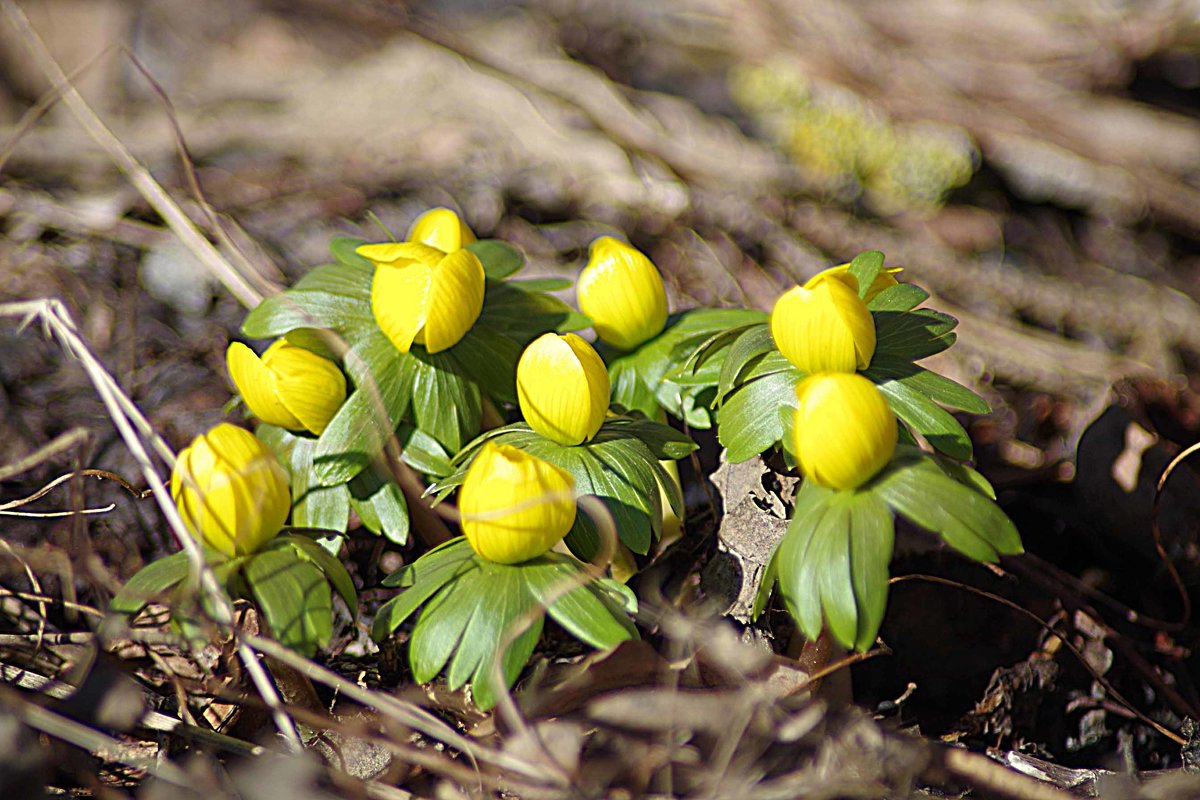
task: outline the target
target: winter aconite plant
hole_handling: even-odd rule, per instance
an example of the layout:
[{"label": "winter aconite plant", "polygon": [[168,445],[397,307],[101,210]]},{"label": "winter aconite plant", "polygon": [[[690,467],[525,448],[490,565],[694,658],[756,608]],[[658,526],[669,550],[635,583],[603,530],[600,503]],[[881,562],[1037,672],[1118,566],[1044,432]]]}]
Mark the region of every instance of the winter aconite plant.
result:
[{"label": "winter aconite plant", "polygon": [[569,532],[578,516],[574,480],[569,473],[517,447],[488,441],[480,447],[457,492],[463,537],[450,541],[385,579],[384,585],[405,589],[381,608],[371,631],[376,639],[383,639],[421,608],[407,645],[413,676],[420,682],[430,681],[445,668],[451,690],[470,683],[475,704],[487,710],[495,703],[498,691],[512,686],[540,638],[545,613],[576,637],[594,647],[607,648],[638,635],[627,615],[636,609],[636,599],[626,587],[612,579],[595,578],[579,560],[550,550]]},{"label": "winter aconite plant", "polygon": [[[171,492],[187,527],[202,545],[208,565],[232,597],[253,601],[276,639],[308,655],[327,644],[332,633],[331,583],[353,613],[358,605],[353,583],[342,564],[306,532],[283,529],[292,504],[286,472],[272,451],[250,432],[223,422],[197,438],[178,455],[171,479]],[[132,614],[141,610],[149,599],[163,592],[173,591],[176,611],[188,608],[183,594],[190,587],[188,554],[180,552],[151,563],[131,578],[112,602],[113,610]],[[172,619],[189,637],[194,632],[195,617],[177,612]]]},{"label": "winter aconite plant", "polygon": [[970,390],[914,363],[953,345],[956,320],[942,313],[917,307],[929,297],[921,288],[896,281],[896,270],[884,270],[882,254],[869,251],[782,294],[768,319],[714,335],[696,351],[684,371],[715,376],[718,434],[730,461],[739,461],[777,447],[804,477],[787,533],[774,553],[759,591],[755,614],[760,613],[775,585],[806,638],[816,638],[825,627],[841,643],[864,650],[873,643],[885,612],[895,513],[940,536],[952,547],[975,560],[990,561],[1023,551],[1016,529],[994,502],[994,492],[984,478],[961,461],[971,458],[970,437],[942,405],[980,414],[988,405]]}]

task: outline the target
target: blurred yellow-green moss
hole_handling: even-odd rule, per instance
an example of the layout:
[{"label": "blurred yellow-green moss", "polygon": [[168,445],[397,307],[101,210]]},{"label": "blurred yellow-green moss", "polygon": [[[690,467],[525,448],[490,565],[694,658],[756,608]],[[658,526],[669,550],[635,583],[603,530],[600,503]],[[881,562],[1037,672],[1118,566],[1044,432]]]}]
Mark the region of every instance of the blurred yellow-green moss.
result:
[{"label": "blurred yellow-green moss", "polygon": [[741,65],[728,76],[732,98],[774,142],[832,198],[849,202],[861,196],[877,212],[888,215],[906,212],[931,212],[941,207],[950,191],[968,182],[978,166],[978,153],[969,136],[961,129],[928,122],[902,122],[894,120],[847,89],[814,84],[796,65],[779,60],[760,65]]}]

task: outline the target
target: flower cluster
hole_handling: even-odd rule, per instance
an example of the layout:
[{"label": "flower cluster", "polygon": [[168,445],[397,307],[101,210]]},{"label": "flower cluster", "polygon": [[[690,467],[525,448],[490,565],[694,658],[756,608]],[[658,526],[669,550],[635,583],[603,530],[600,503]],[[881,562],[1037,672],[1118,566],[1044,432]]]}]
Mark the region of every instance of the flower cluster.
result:
[{"label": "flower cluster", "polygon": [[[863,649],[873,643],[885,605],[894,513],[903,515],[972,557],[986,560],[1021,551],[1015,528],[988,499],[986,483],[962,464],[932,458],[911,442],[937,449],[962,463],[970,458],[970,439],[943,405],[970,411],[987,409],[976,394],[914,363],[953,344],[953,318],[919,306],[929,296],[884,267],[882,253],[866,253],[782,293],[769,316],[755,309],[691,309],[670,314],[663,278],[648,255],[610,236],[595,239],[575,285],[578,313],[548,292],[570,287],[570,280],[511,280],[524,259],[504,242],[479,238],[453,210],[435,209],[419,216],[403,242],[334,241],[334,260],[250,312],[242,330],[248,339],[272,342],[262,352],[235,341],[225,353],[230,380],[257,426],[256,433],[222,422],[179,452],[170,489],[184,521],[233,591],[258,604],[269,631],[306,653],[324,645],[332,633],[332,589],[356,609],[354,585],[335,553],[352,520],[407,546],[410,527],[432,546],[383,583],[404,590],[377,610],[371,635],[382,639],[419,611],[408,645],[413,675],[425,682],[446,668],[452,690],[468,681],[481,708],[496,698],[495,662],[510,686],[535,645],[543,612],[589,645],[608,647],[638,634],[629,617],[637,600],[623,583],[665,540],[682,535],[683,495],[676,464],[698,446],[667,417],[698,428],[714,424],[731,462],[781,447],[783,462],[803,475],[788,533],[775,551],[763,587],[775,586],[806,637],[827,628],[842,642]],[[440,502],[456,493],[458,513],[430,532],[407,514],[412,502]],[[157,571],[137,585],[162,591],[187,576],[177,566]],[[506,653],[492,652],[520,624],[533,626]],[[590,563],[612,552],[611,578],[598,578]],[[429,487],[423,496],[395,477],[410,470]],[[575,332],[591,326],[596,344]]]},{"label": "flower cluster", "polygon": [[[869,368],[876,348],[875,320],[860,294],[857,280],[844,264],[819,273],[803,285],[795,287],[778,298],[770,318],[770,332],[777,348],[804,376],[795,387],[797,403],[793,416],[791,442],[801,472],[819,485],[837,489],[855,489],[877,474],[890,461],[898,442],[896,417],[875,384],[855,372]],[[896,283],[893,271],[881,271],[864,296],[870,299]]]}]

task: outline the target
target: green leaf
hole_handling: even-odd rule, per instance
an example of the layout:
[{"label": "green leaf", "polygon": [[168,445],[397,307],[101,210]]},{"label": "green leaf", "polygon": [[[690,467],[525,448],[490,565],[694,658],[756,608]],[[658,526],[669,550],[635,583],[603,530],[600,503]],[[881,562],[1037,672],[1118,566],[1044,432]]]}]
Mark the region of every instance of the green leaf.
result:
[{"label": "green leaf", "polygon": [[[503,655],[502,666],[505,689],[512,686],[529,660],[540,638],[543,628],[544,616],[538,615],[520,636],[516,638]],[[485,711],[494,707],[499,695],[498,687],[494,686],[491,677],[490,665],[481,664],[478,671],[472,679],[472,696],[477,707]]]},{"label": "green leaf", "polygon": [[849,269],[850,274],[854,275],[858,282],[860,297],[864,297],[883,267],[885,259],[884,253],[878,251],[867,251],[858,255],[850,262]]},{"label": "green leaf", "polygon": [[335,330],[349,338],[358,338],[371,330],[375,325],[370,303],[374,266],[354,255],[362,263],[325,265],[311,270],[291,289],[267,298],[246,316],[242,328],[244,334],[252,338],[272,338],[297,329],[316,328]]},{"label": "green leaf", "polygon": [[882,383],[887,380],[896,380],[937,402],[949,407],[977,414],[985,414],[991,412],[988,404],[976,393],[952,380],[914,364],[910,361],[892,356],[884,355],[873,359],[869,368],[863,371],[864,375],[877,383]]},{"label": "green leaf", "polygon": [[732,342],[722,364],[717,391],[717,402],[722,403],[729,393],[742,383],[741,374],[751,360],[774,351],[775,347],[768,325],[764,324],[748,327]]},{"label": "green leaf", "polygon": [[522,565],[522,573],[538,602],[547,607],[549,615],[571,635],[589,645],[599,649],[608,649],[626,640],[638,638],[636,629],[626,615],[592,587],[582,564],[557,554],[547,554]]},{"label": "green leaf", "polygon": [[561,291],[571,287],[575,283],[570,279],[566,278],[546,277],[548,278],[526,279],[515,282],[523,291],[530,292],[550,292]]},{"label": "green leaf", "polygon": [[465,539],[460,537],[427,554],[416,562],[391,574],[383,581],[383,585],[392,587],[408,583],[405,591],[387,601],[378,611],[372,626],[371,637],[378,642],[387,637],[442,587],[477,568],[475,557]]},{"label": "green leaf", "polygon": [[525,263],[524,257],[520,251],[503,241],[492,239],[476,240],[464,248],[472,252],[480,259],[487,277],[493,280],[499,280],[507,277],[521,270]]},{"label": "green leaf", "polygon": [[325,485],[344,483],[363,470],[374,456],[381,451],[398,423],[407,413],[414,389],[414,376],[419,362],[409,354],[401,354],[379,330],[356,348],[356,355],[360,360],[355,369],[362,377],[356,377],[359,386],[349,397],[318,439],[314,462],[318,482]]},{"label": "green leaf", "polygon": [[926,439],[934,448],[954,458],[968,461],[972,456],[972,443],[967,433],[953,416],[917,390],[897,380],[888,380],[878,386],[896,415],[907,425]]},{"label": "green leaf", "polygon": [[407,542],[410,528],[410,520],[403,492],[394,482],[382,478],[374,468],[368,468],[356,475],[349,484],[350,505],[368,530],[383,535],[394,543],[402,545]]},{"label": "green leaf", "polygon": [[848,647],[853,645],[857,637],[858,611],[852,583],[850,530],[852,495],[848,497],[843,493],[831,497],[826,511],[813,535],[809,556],[814,562],[812,568],[819,583],[822,611],[831,635],[839,642]]},{"label": "green leaf", "polygon": [[337,261],[344,265],[373,273],[374,265],[365,258],[354,251],[359,247],[369,243],[367,240],[355,237],[336,237],[330,244],[331,253]]},{"label": "green leaf", "polygon": [[279,642],[309,657],[327,644],[332,634],[332,608],[330,587],[323,573],[309,561],[302,558],[291,548],[265,550],[248,559],[243,568],[243,575],[270,630]]},{"label": "green leaf", "polygon": [[125,583],[110,603],[110,611],[115,613],[136,614],[150,601],[164,592],[185,580],[189,576],[190,564],[187,553],[183,551],[155,560],[144,566]]},{"label": "green leaf", "polygon": [[450,457],[445,448],[435,439],[427,433],[408,424],[400,425],[398,433],[402,450],[401,459],[422,474],[437,476],[444,476],[455,472]]},{"label": "green leaf", "polygon": [[[472,582],[465,579],[469,571],[444,585],[431,601],[426,603],[413,629],[409,645],[409,659],[414,678],[419,683],[428,683],[441,671],[458,645],[467,626],[485,599],[484,595],[477,591]],[[486,603],[481,613],[487,614]]]},{"label": "green leaf", "polygon": [[946,475],[930,457],[914,462],[901,463],[889,469],[875,482],[873,491],[892,508],[915,524],[939,535],[952,547],[974,560],[986,562],[997,562],[1000,555],[1014,555],[1024,552],[1019,535],[1013,523],[991,499]]},{"label": "green leaf", "polygon": [[854,594],[858,610],[857,629],[852,646],[863,653],[873,645],[885,614],[889,583],[889,564],[893,553],[894,533],[893,519],[887,504],[873,492],[859,492],[855,503],[851,506],[850,534],[851,571]]},{"label": "green leaf", "polygon": [[928,299],[930,295],[920,287],[910,283],[901,283],[884,290],[867,303],[869,310],[876,312],[892,311],[897,312],[909,311],[915,308]]},{"label": "green leaf", "polygon": [[615,417],[606,420],[596,438],[612,437],[637,439],[647,447],[656,460],[677,460],[685,458],[698,448],[697,444],[685,434],[667,425],[647,420],[643,420],[626,417]]},{"label": "green leaf", "polygon": [[289,472],[292,498],[291,520],[294,527],[325,529],[344,533],[347,528],[349,509],[349,493],[345,485],[321,486],[313,464],[317,446],[317,440],[297,435],[276,426],[262,424],[255,432],[276,455]]},{"label": "green leaf", "polygon": [[522,351],[521,346],[499,330],[477,322],[457,344],[445,352],[450,357],[446,362],[461,375],[474,381],[493,398],[502,402],[517,403],[515,384],[516,366]]},{"label": "green leaf", "polygon": [[316,566],[342,598],[353,615],[357,616],[358,606],[358,598],[352,579],[342,562],[316,541],[303,535],[284,533],[271,542],[270,548],[289,546],[294,549],[299,556]]},{"label": "green leaf", "polygon": [[454,371],[454,357],[444,353],[429,354],[422,348],[415,347],[410,353],[415,368],[411,392],[413,421],[417,428],[427,433],[450,451],[457,452],[463,444],[479,433],[482,416],[482,399],[478,385]]},{"label": "green leaf", "polygon": [[660,409],[676,417],[686,417],[690,424],[707,428],[711,423],[705,409],[696,408],[695,394],[710,384],[690,382],[696,377],[688,370],[682,370],[689,381],[668,380],[666,375],[679,373],[690,355],[700,343],[730,328],[758,322],[763,317],[762,312],[739,309],[694,309],[669,317],[663,332],[631,352],[623,353],[602,345],[599,349],[609,366],[613,390],[613,402],[628,410],[638,410],[650,419],[656,419]]},{"label": "green leaf", "polygon": [[773,551],[766,567],[761,577],[760,582],[757,588],[751,614],[753,620],[757,621],[766,607],[778,577],[778,564],[779,542]]},{"label": "green leaf", "polygon": [[[531,621],[524,618],[537,604],[530,592],[519,565],[505,565],[482,562],[477,590],[488,598],[487,607],[476,613],[465,631],[460,645],[450,665],[447,677],[449,688],[454,691],[469,680],[478,681],[480,686],[491,683],[490,674],[497,660],[503,658],[500,649],[502,640],[512,626]],[[487,696],[494,698],[494,692]]]},{"label": "green leaf", "polygon": [[821,602],[819,565],[810,553],[816,539],[815,535],[828,508],[828,494],[810,493],[812,501],[802,507],[799,502],[775,557],[778,561],[777,576],[780,593],[789,612],[806,638],[813,640],[820,634],[823,624]]},{"label": "green leaf", "polygon": [[727,450],[727,460],[736,463],[765,452],[786,435],[785,418],[780,411],[797,406],[795,387],[802,374],[793,368],[771,374],[742,385],[726,400],[717,413],[718,440]]},{"label": "green leaf", "polygon": [[951,346],[956,338],[952,331],[957,325],[957,320],[951,316],[929,309],[918,309],[911,311],[873,311],[876,328],[876,354],[914,361],[942,352]]},{"label": "green leaf", "polygon": [[484,662],[491,664],[498,656],[498,647],[507,608],[509,586],[504,572],[490,575],[487,568],[492,565],[488,562],[480,561],[478,575],[474,576],[475,584],[471,590],[488,599],[478,607],[463,632],[460,641],[448,661],[446,672],[448,688],[452,691],[458,690],[470,680]]},{"label": "green leaf", "polygon": [[[553,296],[538,291],[524,291],[519,281],[498,282],[489,280],[486,287],[484,305],[477,324],[482,324],[487,329],[501,331],[522,348],[535,338],[548,331],[565,331],[579,329],[575,325],[581,316],[564,302]],[[589,321],[578,327],[586,327]]]},{"label": "green leaf", "polygon": [[458,536],[433,548],[414,562],[397,569],[382,581],[381,585],[388,588],[407,587],[425,583],[436,578],[445,568],[462,566],[466,562],[474,560],[476,556],[465,536]]},{"label": "green leaf", "polygon": [[660,404],[656,395],[643,380],[633,356],[617,357],[609,362],[609,374],[611,389],[611,403],[629,412],[635,411],[652,418],[659,412]]},{"label": "green leaf", "polygon": [[[494,575],[488,588],[489,597],[493,598],[488,623],[476,629],[482,615],[477,613],[463,637],[463,642],[448,673],[448,684],[453,690],[464,681],[464,670],[473,660],[476,665],[470,677],[473,700],[478,708],[486,711],[494,705],[500,693],[513,684],[531,655],[542,630],[543,616],[523,574],[523,564],[507,565],[490,564],[485,567],[494,569]],[[505,651],[501,649],[503,640],[517,632],[517,625],[523,628]],[[498,658],[504,686],[497,685],[493,678]],[[459,668],[460,657],[464,666]]]}]

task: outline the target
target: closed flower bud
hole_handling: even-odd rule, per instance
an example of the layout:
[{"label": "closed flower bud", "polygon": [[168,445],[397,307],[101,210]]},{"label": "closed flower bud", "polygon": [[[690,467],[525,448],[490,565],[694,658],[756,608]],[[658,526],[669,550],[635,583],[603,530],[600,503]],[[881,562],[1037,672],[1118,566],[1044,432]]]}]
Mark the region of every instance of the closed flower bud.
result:
[{"label": "closed flower bud", "polygon": [[263,422],[292,430],[304,430],[320,435],[346,399],[346,380],[337,365],[322,356],[281,339],[271,345],[260,358],[245,344],[234,342],[227,349],[227,365],[230,376],[250,411]]},{"label": "closed flower bud", "polygon": [[251,554],[257,551],[281,530],[290,510],[291,500],[287,474],[271,450],[250,432],[228,423],[221,423],[198,437],[178,455],[171,479],[171,493],[185,523],[195,537],[213,549],[231,557]]},{"label": "closed flower bud", "polygon": [[572,527],[576,513],[573,478],[563,470],[518,448],[489,441],[481,449],[468,471],[459,492],[459,509],[462,529],[474,551],[484,559],[505,564],[515,564],[537,557],[554,547]]},{"label": "closed flower bud", "polygon": [[794,414],[792,430],[794,453],[802,473],[817,484],[834,489],[855,489],[874,476],[891,458],[897,445],[897,424],[895,416],[883,395],[870,380],[857,374],[841,373],[825,373],[803,378],[795,388],[799,405]]},{"label": "closed flower bud", "polygon": [[636,249],[611,237],[602,237],[591,243],[589,263],[578,278],[577,289],[579,307],[593,322],[594,329],[601,340],[622,350],[629,350],[658,335],[665,325],[668,311],[665,291],[660,274],[650,259]]},{"label": "closed flower bud", "polygon": [[875,350],[876,336],[873,317],[858,293],[857,280],[848,272],[835,267],[820,273],[802,286],[798,286],[783,294],[777,301],[770,317],[770,330],[776,346],[791,363],[805,373],[830,372],[854,372],[868,367]]},{"label": "closed flower bud", "polygon": [[476,321],[481,313],[485,288],[485,274],[479,258],[469,250],[458,249],[448,253],[436,247],[417,242],[362,245],[355,251],[376,265],[371,296],[372,311],[381,329],[400,352],[408,352],[414,342],[422,344],[430,354],[443,351],[458,343]]},{"label": "closed flower bud", "polygon": [[516,380],[520,408],[525,419],[534,430],[559,444],[576,445],[591,439],[603,424],[610,401],[610,379],[604,363],[591,345],[577,335],[546,333],[530,344],[523,353],[517,365]]},{"label": "closed flower bud", "polygon": [[409,231],[407,240],[432,246],[446,253],[451,253],[476,241],[476,237],[471,230],[454,211],[446,208],[435,208],[424,213],[415,221]]}]

